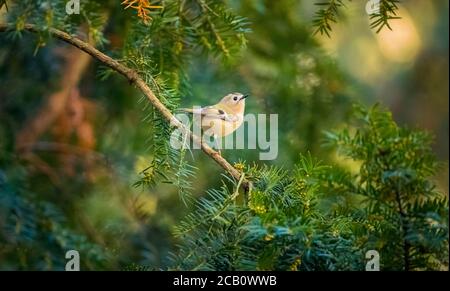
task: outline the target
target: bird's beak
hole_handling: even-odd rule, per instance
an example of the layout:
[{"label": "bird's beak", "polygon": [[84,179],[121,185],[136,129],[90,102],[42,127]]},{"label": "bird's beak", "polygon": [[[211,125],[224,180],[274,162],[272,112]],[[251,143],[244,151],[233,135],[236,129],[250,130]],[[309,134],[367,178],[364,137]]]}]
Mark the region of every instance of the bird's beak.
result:
[{"label": "bird's beak", "polygon": [[244,95],[239,99],[242,100],[246,98],[249,97],[249,94],[246,94]]}]

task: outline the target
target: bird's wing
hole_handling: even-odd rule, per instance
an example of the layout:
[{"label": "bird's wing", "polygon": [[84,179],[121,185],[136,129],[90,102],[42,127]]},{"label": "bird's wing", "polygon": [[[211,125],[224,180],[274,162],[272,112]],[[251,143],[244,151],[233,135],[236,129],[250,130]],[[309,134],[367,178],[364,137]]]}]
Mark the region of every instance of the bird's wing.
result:
[{"label": "bird's wing", "polygon": [[238,120],[237,116],[233,115],[234,114],[229,114],[224,110],[211,106],[203,108],[202,107],[201,114],[202,116],[210,118],[215,118],[230,122],[234,122]]},{"label": "bird's wing", "polygon": [[215,107],[213,106],[206,106],[208,107],[196,108],[192,109],[186,108],[179,109],[182,111],[194,114],[195,115],[201,115],[202,117],[206,117],[216,119],[221,119],[227,121],[234,122],[236,118],[232,115],[228,114],[223,110]]}]

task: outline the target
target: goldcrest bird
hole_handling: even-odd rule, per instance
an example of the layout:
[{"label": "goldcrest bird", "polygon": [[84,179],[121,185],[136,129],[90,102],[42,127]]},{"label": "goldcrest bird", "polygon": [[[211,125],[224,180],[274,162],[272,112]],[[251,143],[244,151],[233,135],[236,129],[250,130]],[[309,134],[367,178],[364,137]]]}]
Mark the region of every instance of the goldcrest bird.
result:
[{"label": "goldcrest bird", "polygon": [[245,105],[245,99],[250,95],[239,93],[230,93],[221,99],[220,102],[215,105],[191,109],[185,108],[179,109],[182,111],[192,113],[196,120],[193,122],[199,122],[196,124],[201,124],[201,127],[205,134],[214,137],[217,143],[217,138],[226,136],[232,133],[242,125],[244,117]]}]

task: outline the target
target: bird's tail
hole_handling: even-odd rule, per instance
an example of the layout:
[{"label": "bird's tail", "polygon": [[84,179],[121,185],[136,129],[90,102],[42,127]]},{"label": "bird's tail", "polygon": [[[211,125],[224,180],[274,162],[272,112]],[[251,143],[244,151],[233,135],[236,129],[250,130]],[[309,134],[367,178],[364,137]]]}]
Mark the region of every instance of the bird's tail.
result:
[{"label": "bird's tail", "polygon": [[202,114],[202,112],[203,112],[201,107],[197,107],[199,108],[179,108],[175,111],[188,113],[195,114]]},{"label": "bird's tail", "polygon": [[190,108],[179,108],[175,110],[178,112],[193,113],[194,113],[194,109]]}]

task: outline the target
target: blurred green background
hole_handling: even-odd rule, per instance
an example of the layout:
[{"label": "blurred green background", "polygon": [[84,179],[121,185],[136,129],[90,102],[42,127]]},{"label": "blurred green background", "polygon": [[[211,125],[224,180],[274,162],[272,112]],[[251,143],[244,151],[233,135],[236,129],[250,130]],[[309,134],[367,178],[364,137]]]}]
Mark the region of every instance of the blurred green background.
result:
[{"label": "blurred green background", "polygon": [[[168,267],[168,254],[177,243],[171,234],[172,228],[189,210],[181,201],[174,186],[161,184],[151,189],[132,186],[152,158],[148,140],[151,133],[139,92],[129,86],[121,76],[113,76],[107,81],[99,81],[100,64],[87,60],[87,69],[81,73],[77,92],[69,94],[73,105],[63,109],[38,135],[32,138],[37,116],[51,114],[56,107],[47,112],[46,103],[61,90],[61,80],[77,68],[67,63],[79,64],[82,60],[66,46],[54,40],[36,52],[32,35],[27,35],[16,41],[0,34],[0,194],[0,209],[12,207],[18,215],[58,218],[59,229],[54,237],[42,237],[39,231],[25,233],[15,241],[10,234],[30,230],[24,225],[13,224],[0,212],[0,269],[58,269],[65,263],[63,254],[55,254],[55,245],[63,249],[74,241],[88,250],[92,257],[85,269],[107,269],[128,268],[134,264],[159,268]],[[279,155],[277,160],[266,162],[290,167],[299,154],[309,151],[328,163],[338,163],[351,167],[347,161],[338,160],[321,146],[324,130],[337,129],[345,125],[353,101],[369,104],[380,102],[389,107],[398,123],[409,127],[426,129],[435,135],[436,141],[434,148],[442,164],[442,170],[436,180],[440,188],[448,195],[448,95],[448,36],[449,32],[448,1],[401,1],[399,13],[400,19],[391,21],[392,31],[385,29],[378,34],[369,28],[369,20],[362,4],[356,1],[347,4],[338,23],[334,25],[331,37],[313,35],[312,20],[316,8],[311,1],[266,1],[227,1],[239,14],[247,18],[252,32],[248,34],[247,47],[239,58],[224,65],[219,60],[199,54],[188,66],[189,90],[182,99],[182,107],[212,104],[228,92],[250,92],[246,111],[252,113],[279,113]],[[221,169],[201,153],[195,150],[190,162],[199,168],[193,181],[193,194],[199,198],[207,189],[221,185]],[[119,6],[114,11],[106,27],[106,35],[110,42],[107,46],[112,52],[122,46],[125,27],[115,26],[125,14]],[[250,163],[260,163],[256,150],[227,150],[222,153],[232,163],[244,160]],[[32,149],[25,155],[17,154],[18,143],[33,140]],[[27,240],[38,241],[39,252],[22,247]],[[7,17],[2,9],[0,19]],[[47,227],[43,218],[41,228]]]}]

